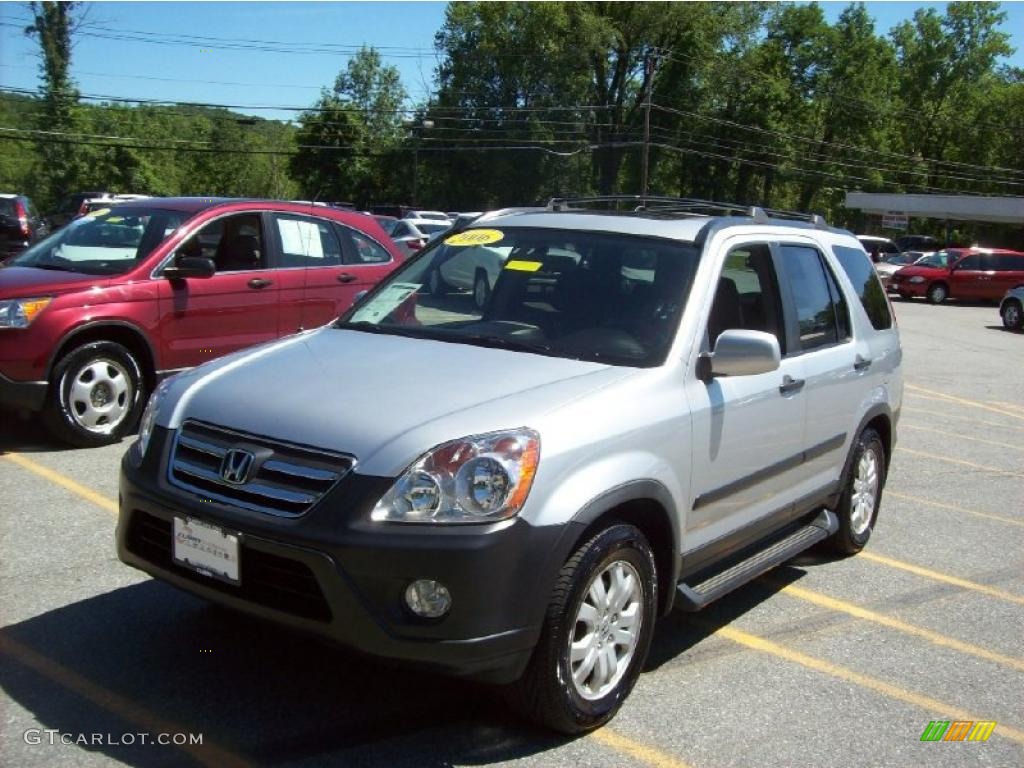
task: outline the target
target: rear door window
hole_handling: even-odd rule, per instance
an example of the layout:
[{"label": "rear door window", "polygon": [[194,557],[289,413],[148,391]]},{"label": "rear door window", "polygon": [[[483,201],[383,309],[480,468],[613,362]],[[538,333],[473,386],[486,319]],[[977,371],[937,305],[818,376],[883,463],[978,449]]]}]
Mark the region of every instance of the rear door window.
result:
[{"label": "rear door window", "polygon": [[795,306],[799,330],[799,340],[801,351],[809,351],[838,343],[841,337],[837,311],[825,266],[817,250],[809,246],[781,245],[781,252],[784,266]]},{"label": "rear door window", "polygon": [[836,245],[832,250],[853,285],[873,327],[877,330],[892,328],[892,317],[885,292],[872,265],[862,252],[854,248]]},{"label": "rear door window", "polygon": [[330,222],[305,216],[288,214],[275,214],[273,231],[277,241],[283,267],[306,267],[335,266],[342,263],[342,250],[338,239]]}]

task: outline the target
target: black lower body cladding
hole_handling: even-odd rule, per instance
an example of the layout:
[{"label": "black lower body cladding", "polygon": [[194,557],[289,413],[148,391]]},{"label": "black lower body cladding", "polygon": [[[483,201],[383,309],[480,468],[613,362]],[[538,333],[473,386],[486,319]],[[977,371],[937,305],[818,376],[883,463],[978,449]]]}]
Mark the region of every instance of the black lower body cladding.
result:
[{"label": "black lower body cladding", "polygon": [[[447,673],[495,683],[510,682],[521,675],[539,635],[549,591],[563,559],[560,552],[571,543],[571,528],[533,526],[519,518],[489,525],[447,526],[370,523],[369,512],[393,480],[349,473],[301,518],[282,518],[202,501],[170,485],[165,477],[171,433],[157,427],[142,465],[137,467],[128,454],[122,462],[117,548],[121,560],[180,588],[214,601],[379,657],[433,667]],[[194,517],[239,535],[240,585],[221,582],[183,566],[173,560],[173,517]],[[453,601],[449,613],[437,621],[418,618],[405,608],[404,591],[411,582],[421,578],[437,580],[449,589]]]}]

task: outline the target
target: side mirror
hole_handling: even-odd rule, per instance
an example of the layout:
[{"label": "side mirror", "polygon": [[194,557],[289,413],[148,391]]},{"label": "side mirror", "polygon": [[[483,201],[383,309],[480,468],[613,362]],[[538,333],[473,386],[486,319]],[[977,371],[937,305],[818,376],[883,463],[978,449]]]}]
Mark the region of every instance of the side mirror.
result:
[{"label": "side mirror", "polygon": [[717,376],[739,376],[756,375],[773,371],[779,368],[781,360],[781,354],[777,338],[773,335],[759,331],[736,329],[730,329],[721,333],[716,340],[713,353],[703,353],[698,362],[698,376],[707,383]]},{"label": "side mirror", "polygon": [[361,302],[364,297],[368,294],[369,290],[362,290],[357,293],[354,297],[351,306],[354,306]]},{"label": "side mirror", "polygon": [[171,280],[190,278],[208,278],[213,276],[217,270],[212,258],[178,255],[162,272],[162,276]]}]

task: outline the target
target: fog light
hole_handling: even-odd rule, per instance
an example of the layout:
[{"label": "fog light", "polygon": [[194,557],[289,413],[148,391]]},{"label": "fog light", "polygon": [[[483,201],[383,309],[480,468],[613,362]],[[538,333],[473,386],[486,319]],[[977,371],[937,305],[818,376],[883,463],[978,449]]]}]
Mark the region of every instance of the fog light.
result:
[{"label": "fog light", "polygon": [[436,581],[427,579],[420,579],[410,584],[405,591],[405,599],[409,607],[416,615],[426,618],[438,618],[447,613],[451,606],[451,597],[447,588],[442,584]]}]

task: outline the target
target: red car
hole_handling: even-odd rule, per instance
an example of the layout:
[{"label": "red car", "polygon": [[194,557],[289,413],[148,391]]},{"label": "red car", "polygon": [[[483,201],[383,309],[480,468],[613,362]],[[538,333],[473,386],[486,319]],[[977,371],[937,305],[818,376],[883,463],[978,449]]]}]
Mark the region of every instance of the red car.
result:
[{"label": "red car", "polygon": [[971,248],[938,251],[896,272],[889,281],[888,290],[906,299],[913,297],[925,297],[930,303],[939,304],[949,298],[999,301],[1008,290],[1024,283],[1024,253],[1009,250]]},{"label": "red car", "polygon": [[124,203],[88,214],[28,249],[0,271],[0,407],[42,414],[44,423],[56,436],[81,447],[115,442],[133,428],[154,386],[165,376],[237,350],[328,323],[349,307],[359,292],[369,289],[401,263],[402,255],[372,217],[340,209],[279,202],[200,198],[155,198]]}]

